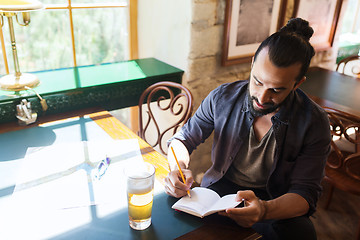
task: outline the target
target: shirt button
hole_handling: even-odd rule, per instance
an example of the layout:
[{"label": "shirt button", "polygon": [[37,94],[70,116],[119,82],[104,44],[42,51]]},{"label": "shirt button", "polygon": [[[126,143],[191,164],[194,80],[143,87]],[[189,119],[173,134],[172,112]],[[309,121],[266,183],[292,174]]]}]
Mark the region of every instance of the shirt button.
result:
[{"label": "shirt button", "polygon": [[229,159],[232,160],[234,158],[230,156]]}]

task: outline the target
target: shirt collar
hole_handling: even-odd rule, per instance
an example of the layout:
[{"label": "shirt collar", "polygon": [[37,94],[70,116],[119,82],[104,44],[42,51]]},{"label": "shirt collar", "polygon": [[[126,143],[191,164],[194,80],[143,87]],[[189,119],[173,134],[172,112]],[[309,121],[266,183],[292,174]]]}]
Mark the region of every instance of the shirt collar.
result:
[{"label": "shirt collar", "polygon": [[244,104],[242,106],[242,112],[247,112],[251,111],[249,109],[249,92],[247,89],[244,101]]},{"label": "shirt collar", "polygon": [[292,116],[291,112],[292,112],[294,97],[295,99],[295,91],[291,91],[284,101],[284,102],[280,108],[280,110],[275,114],[273,118],[285,124],[289,124],[290,121]]}]

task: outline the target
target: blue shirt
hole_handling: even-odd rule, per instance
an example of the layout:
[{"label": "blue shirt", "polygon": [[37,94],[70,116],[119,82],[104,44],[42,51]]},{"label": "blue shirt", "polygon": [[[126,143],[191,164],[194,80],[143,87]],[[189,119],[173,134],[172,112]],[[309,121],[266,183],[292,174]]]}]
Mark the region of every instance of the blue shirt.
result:
[{"label": "blue shirt", "polygon": [[[267,180],[266,189],[271,198],[276,198],[286,193],[297,193],[307,200],[310,206],[309,215],[315,211],[317,201],[322,189],[320,183],[324,175],[324,168],[330,149],[330,142],[331,138],[328,117],[325,111],[305,95],[301,90],[297,89],[291,92],[284,102],[280,109],[271,119],[276,141],[274,156],[274,162]],[[248,108],[248,81],[238,81],[231,83],[223,84],[211,92],[203,101],[195,113],[177,134],[172,137],[183,142],[190,154],[199,144],[204,142],[214,130],[214,137],[211,157],[212,165],[204,175],[201,185],[206,187],[216,182],[224,176],[235,158],[243,141],[249,134],[250,128],[254,120]]]}]

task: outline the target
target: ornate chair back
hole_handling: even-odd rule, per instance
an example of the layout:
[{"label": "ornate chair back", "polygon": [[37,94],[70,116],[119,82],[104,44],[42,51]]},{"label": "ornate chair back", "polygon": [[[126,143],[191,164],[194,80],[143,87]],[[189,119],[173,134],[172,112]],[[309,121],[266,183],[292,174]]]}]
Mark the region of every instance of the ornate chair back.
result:
[{"label": "ornate chair back", "polygon": [[340,73],[356,77],[356,78],[360,78],[360,56],[358,55],[353,55],[343,59],[337,64],[336,71],[340,72]]},{"label": "ornate chair back", "polygon": [[180,84],[172,82],[163,81],[163,82],[156,83],[150,86],[144,91],[140,97],[138,106],[139,112],[139,130],[138,135],[158,151],[164,155],[166,155],[167,151],[166,140],[176,133],[179,128],[183,126],[190,117],[193,109],[193,98],[191,92],[184,86]]},{"label": "ornate chair back", "polygon": [[[331,133],[333,138],[331,142],[332,150],[328,158],[325,168],[325,175],[324,180],[330,184],[330,189],[327,201],[325,205],[326,210],[329,206],[334,189],[335,188],[354,194],[360,195],[360,118],[340,111],[335,109],[325,108],[329,116]],[[357,231],[357,239],[360,239],[360,220]]]}]

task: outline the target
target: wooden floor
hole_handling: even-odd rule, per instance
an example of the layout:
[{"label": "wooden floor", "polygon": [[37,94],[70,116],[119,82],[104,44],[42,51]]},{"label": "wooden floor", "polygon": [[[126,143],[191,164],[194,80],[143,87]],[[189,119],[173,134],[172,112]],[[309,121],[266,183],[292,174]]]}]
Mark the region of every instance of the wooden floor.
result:
[{"label": "wooden floor", "polygon": [[360,196],[355,196],[357,195],[347,193],[337,189],[334,190],[334,194],[331,202],[329,208],[325,210],[324,207],[329,189],[329,184],[323,184],[324,188],[323,194],[320,199],[318,203],[317,212],[311,218],[315,226],[317,232],[318,240],[355,240],[357,228],[359,223],[360,217]]}]

